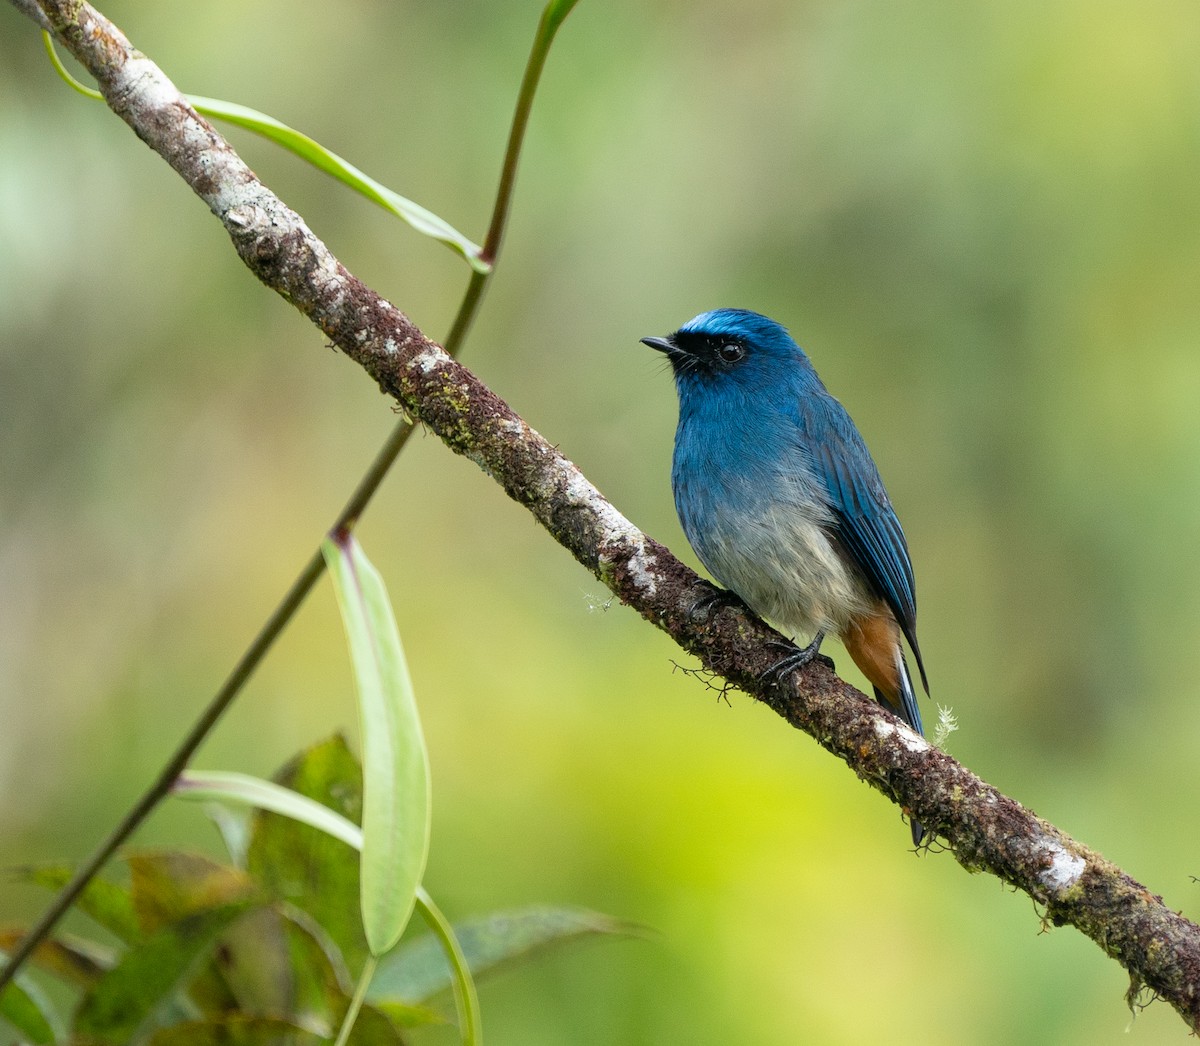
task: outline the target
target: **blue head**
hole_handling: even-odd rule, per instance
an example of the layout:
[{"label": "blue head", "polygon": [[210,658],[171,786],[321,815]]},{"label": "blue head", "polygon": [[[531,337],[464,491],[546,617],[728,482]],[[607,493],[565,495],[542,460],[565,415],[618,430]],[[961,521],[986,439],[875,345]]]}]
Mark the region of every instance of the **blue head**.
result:
[{"label": "blue head", "polygon": [[768,397],[774,392],[796,390],[796,385],[822,387],[807,357],[782,325],[767,317],[749,310],[723,308],[700,314],[669,336],[642,338],[643,343],[665,353],[672,366],[681,401],[685,405],[694,398],[718,397],[735,399]]}]

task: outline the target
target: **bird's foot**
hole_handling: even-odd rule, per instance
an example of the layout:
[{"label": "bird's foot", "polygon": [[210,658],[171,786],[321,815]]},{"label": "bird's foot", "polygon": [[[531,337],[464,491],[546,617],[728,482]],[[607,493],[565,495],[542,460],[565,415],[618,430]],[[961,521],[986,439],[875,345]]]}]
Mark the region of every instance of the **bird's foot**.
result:
[{"label": "bird's foot", "polygon": [[696,586],[702,593],[695,603],[689,609],[689,616],[694,620],[702,622],[708,619],[710,611],[721,606],[745,606],[744,602],[734,593],[726,589],[720,588],[704,580],[700,580]]},{"label": "bird's foot", "polygon": [[763,678],[771,680],[778,684],[788,674],[818,659],[827,665],[831,670],[835,668],[833,659],[819,653],[820,647],[825,637],[824,631],[820,631],[807,646],[796,650],[795,645],[774,640],[770,645],[788,652],[782,658],[763,673]]}]

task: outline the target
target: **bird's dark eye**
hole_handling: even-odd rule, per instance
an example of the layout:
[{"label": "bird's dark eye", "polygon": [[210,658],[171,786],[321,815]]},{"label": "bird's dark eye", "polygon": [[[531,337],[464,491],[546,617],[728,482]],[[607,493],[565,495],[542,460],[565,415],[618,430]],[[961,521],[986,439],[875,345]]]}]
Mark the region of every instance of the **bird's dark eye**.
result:
[{"label": "bird's dark eye", "polygon": [[729,342],[721,345],[716,349],[716,354],[720,361],[728,365],[736,364],[743,359],[746,353],[743,346],[735,342]]}]

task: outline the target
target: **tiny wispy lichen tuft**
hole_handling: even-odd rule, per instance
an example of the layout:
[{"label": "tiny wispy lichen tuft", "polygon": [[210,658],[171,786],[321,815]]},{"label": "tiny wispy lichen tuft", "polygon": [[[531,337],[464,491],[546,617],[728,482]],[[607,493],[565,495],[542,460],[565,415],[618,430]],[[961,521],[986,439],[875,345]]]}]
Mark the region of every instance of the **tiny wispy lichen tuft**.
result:
[{"label": "tiny wispy lichen tuft", "polygon": [[583,593],[586,606],[590,613],[605,612],[609,610],[614,602],[615,598],[611,593],[605,599],[601,599],[586,591]]},{"label": "tiny wispy lichen tuft", "polygon": [[942,748],[950,735],[958,729],[958,724],[956,716],[949,707],[938,705],[938,721],[934,730],[933,741],[937,747]]}]

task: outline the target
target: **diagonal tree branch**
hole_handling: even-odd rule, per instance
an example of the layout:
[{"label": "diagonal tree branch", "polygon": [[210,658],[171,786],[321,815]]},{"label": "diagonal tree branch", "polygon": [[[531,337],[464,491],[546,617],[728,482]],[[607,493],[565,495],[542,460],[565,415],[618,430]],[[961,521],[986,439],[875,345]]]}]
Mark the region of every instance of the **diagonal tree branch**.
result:
[{"label": "diagonal tree branch", "polygon": [[10,0],[14,7],[23,14],[37,23],[43,30],[50,31],[51,27],[48,19],[35,0]]},{"label": "diagonal tree branch", "polygon": [[[405,315],[350,274],[299,217],[263,186],[223,139],[191,109],[166,77],[105,18],[80,0],[38,0],[56,35],[95,77],[110,107],[193,188],[225,226],[240,257],[263,282],[297,307],[408,412],[437,434],[451,449],[477,463],[615,594],[731,683],[753,695],[847,763],[858,775],[951,843],[956,859],[969,870],[987,870],[1042,903],[1047,921],[1076,926],[1131,973],[1131,994],[1144,984],[1171,1003],[1194,1031],[1200,1031],[1200,927],[1166,908],[1158,897],[1099,855],[994,789],[817,662],[777,687],[763,683],[763,673],[777,657],[765,644],[781,637],[737,606],[722,606],[703,618],[692,615],[699,578],[619,513],[582,474],[475,377],[417,329]],[[37,21],[27,0],[11,1]]]}]

